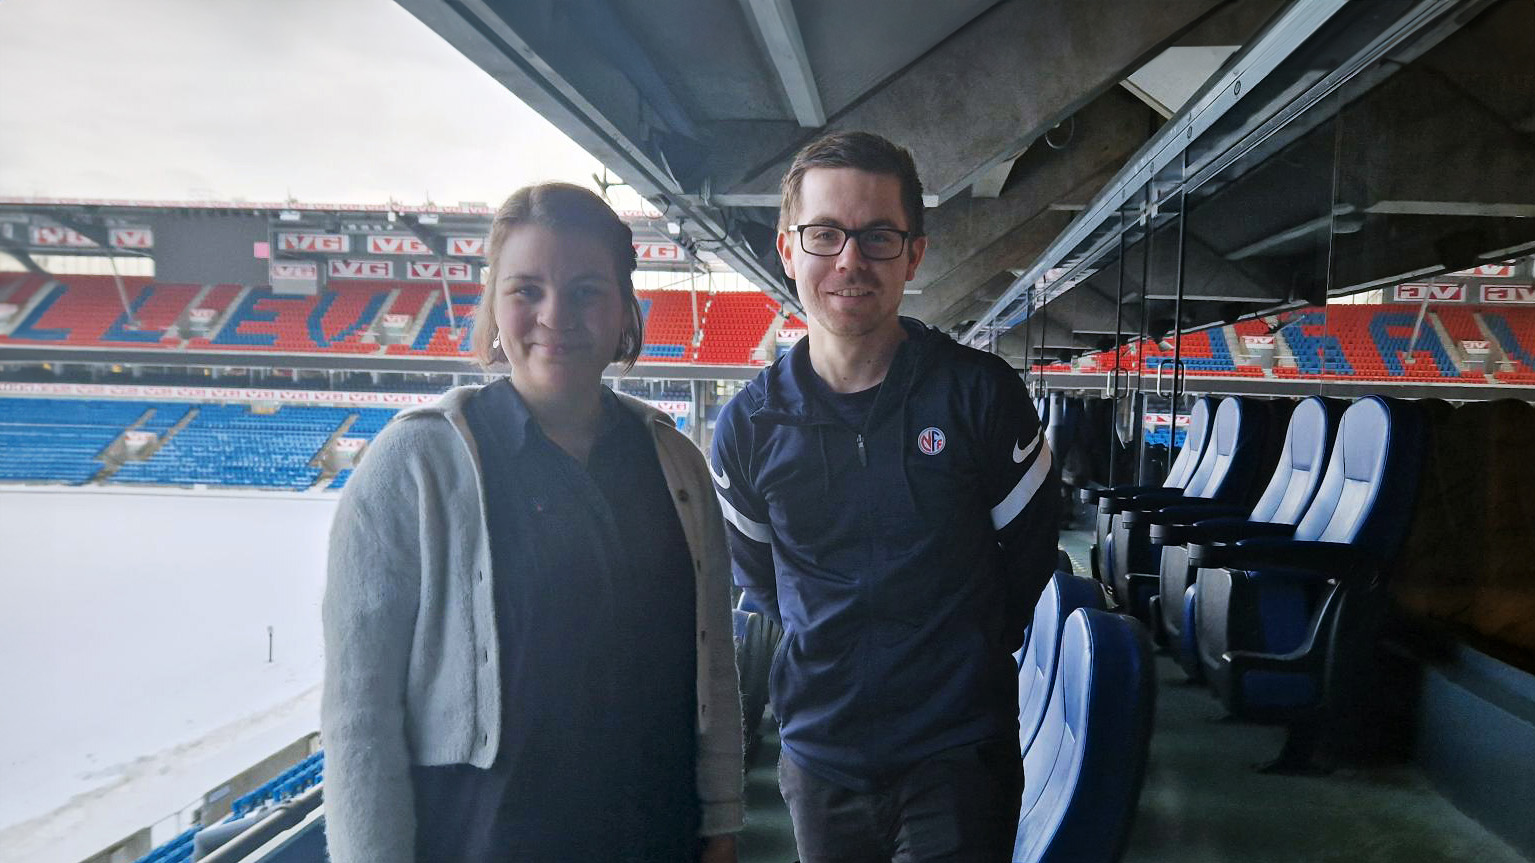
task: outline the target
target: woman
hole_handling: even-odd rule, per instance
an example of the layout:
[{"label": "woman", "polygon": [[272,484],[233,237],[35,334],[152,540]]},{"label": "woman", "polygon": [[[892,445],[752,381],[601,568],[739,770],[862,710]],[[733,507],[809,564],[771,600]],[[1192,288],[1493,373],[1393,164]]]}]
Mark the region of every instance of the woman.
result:
[{"label": "woman", "polygon": [[488,278],[474,322],[473,349],[482,365],[509,364],[511,375],[487,385],[454,388],[433,406],[402,412],[375,440],[342,497],[333,525],[323,611],[326,661],[322,711],[327,827],[331,859],[337,863],[392,861],[732,861],[741,818],[741,729],[729,610],[729,567],[720,513],[702,456],[665,415],[603,386],[600,376],[611,361],[632,365],[641,350],[643,321],[632,283],[635,260],[630,229],[594,194],[574,185],[548,184],[519,189],[497,211],[488,241]]}]

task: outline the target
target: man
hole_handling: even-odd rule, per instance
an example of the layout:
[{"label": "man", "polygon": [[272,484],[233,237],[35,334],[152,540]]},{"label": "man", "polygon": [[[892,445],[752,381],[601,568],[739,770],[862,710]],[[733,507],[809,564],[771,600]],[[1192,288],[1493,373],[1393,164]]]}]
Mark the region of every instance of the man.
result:
[{"label": "man", "polygon": [[714,479],[728,523],[735,579],[750,604],[784,625],[785,635],[771,673],[771,699],[781,730],[780,780],[804,863],[831,861],[1008,860],[1012,849],[1021,789],[1015,652],[1056,561],[1058,480],[1026,387],[1007,363],[897,314],[899,304],[925,253],[920,182],[909,152],[871,133],[835,133],[805,146],[784,178],[777,250],[809,317],[809,336],[747,386],[720,414],[713,446]]}]

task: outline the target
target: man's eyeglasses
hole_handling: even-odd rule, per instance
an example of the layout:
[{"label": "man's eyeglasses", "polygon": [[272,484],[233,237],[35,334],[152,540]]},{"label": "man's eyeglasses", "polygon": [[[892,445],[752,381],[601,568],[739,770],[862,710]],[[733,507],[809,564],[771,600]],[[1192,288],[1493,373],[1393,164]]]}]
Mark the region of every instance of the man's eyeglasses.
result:
[{"label": "man's eyeglasses", "polygon": [[850,237],[856,242],[861,255],[868,260],[888,260],[900,257],[912,232],[888,228],[846,229],[831,225],[803,224],[789,226],[789,230],[798,233],[801,250],[811,255],[829,257],[840,255]]}]

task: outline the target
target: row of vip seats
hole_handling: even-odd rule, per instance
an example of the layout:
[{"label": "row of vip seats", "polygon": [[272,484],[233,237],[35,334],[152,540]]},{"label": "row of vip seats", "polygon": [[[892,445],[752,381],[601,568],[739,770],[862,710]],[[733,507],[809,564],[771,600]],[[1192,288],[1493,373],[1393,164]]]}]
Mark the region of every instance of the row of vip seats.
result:
[{"label": "row of vip seats", "polygon": [[[1150,641],[1143,626],[1132,618],[1109,611],[1104,591],[1095,581],[1058,570],[1037,602],[1027,642],[1018,654],[1019,741],[1024,763],[1025,782],[1012,860],[1016,863],[1109,863],[1123,856],[1144,777],[1154,717],[1155,688]],[[744,600],[735,613],[735,637],[750,764],[768,697],[768,677],[782,630]]]},{"label": "row of vip seats", "polygon": [[[1325,731],[1360,715],[1389,604],[1392,575],[1415,565],[1399,554],[1411,536],[1430,536],[1439,525],[1431,512],[1462,505],[1491,487],[1494,459],[1467,465],[1459,489],[1442,484],[1420,496],[1421,479],[1435,452],[1455,452],[1467,439],[1450,431],[1449,417],[1460,413],[1462,427],[1476,428],[1498,410],[1522,417],[1508,441],[1535,432],[1535,409],[1522,402],[1482,403],[1453,410],[1441,401],[1413,402],[1369,396],[1349,404],[1313,396],[1293,405],[1238,397],[1198,400],[1191,410],[1187,442],[1162,485],[1083,490],[1083,500],[1098,503],[1093,569],[1121,606],[1153,627],[1158,642],[1172,653],[1191,678],[1207,680],[1228,711],[1237,717],[1286,723],[1292,732],[1276,769],[1305,769]],[[1481,531],[1481,525],[1467,525],[1452,541],[1468,561],[1477,549],[1510,540]],[[1437,574],[1423,574],[1418,580],[1432,583]]]}]

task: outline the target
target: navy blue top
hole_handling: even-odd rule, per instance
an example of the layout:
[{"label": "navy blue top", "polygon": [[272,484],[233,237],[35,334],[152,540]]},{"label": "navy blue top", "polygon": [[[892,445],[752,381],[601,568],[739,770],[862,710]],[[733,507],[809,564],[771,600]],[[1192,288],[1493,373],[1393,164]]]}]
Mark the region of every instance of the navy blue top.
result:
[{"label": "navy blue top", "polygon": [[508,380],[488,385],[469,402],[466,412],[480,455],[488,509],[502,678],[502,732],[496,761],[488,771],[465,765],[414,768],[418,860],[489,861],[672,861],[689,859],[697,850],[695,590],[691,556],[647,427],[604,388],[602,426],[585,468],[546,437]]},{"label": "navy blue top", "polygon": [[807,340],[802,340],[738,394],[721,412],[715,430],[712,465],[726,520],[735,580],[753,602],[786,629],[770,675],[770,694],[785,755],[822,779],[859,791],[883,786],[916,763],[945,749],[990,740],[1017,742],[1017,666],[1010,653],[1019,648],[1036,602],[1056,563],[1058,480],[1031,398],[1018,374],[997,356],[965,347],[914,320],[902,318],[906,334],[880,387],[864,393],[830,397],[809,361]]}]

